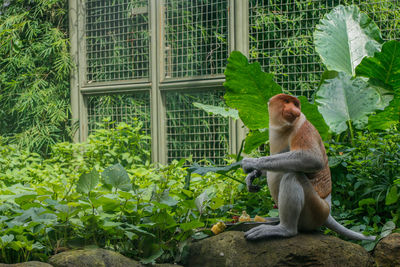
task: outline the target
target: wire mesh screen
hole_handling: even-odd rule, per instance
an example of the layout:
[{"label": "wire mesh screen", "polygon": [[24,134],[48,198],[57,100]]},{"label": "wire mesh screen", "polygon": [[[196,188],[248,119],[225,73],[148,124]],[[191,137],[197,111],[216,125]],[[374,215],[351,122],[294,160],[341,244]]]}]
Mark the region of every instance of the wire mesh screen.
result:
[{"label": "wire mesh screen", "polygon": [[149,45],[148,4],[148,0],[86,0],[86,62],[87,66],[86,71],[86,78],[88,83],[122,80],[127,80],[145,78],[149,78]]},{"label": "wire mesh screen", "polygon": [[320,76],[323,71],[323,67],[313,45],[312,34],[321,17],[339,4],[356,4],[374,20],[378,25],[385,39],[400,39],[399,21],[394,20],[400,16],[399,0],[375,1],[348,1],[290,0],[286,1],[274,0],[249,0],[249,55],[251,60],[260,62],[266,72],[274,73],[276,81],[281,85],[283,89],[297,95],[304,95],[310,98],[320,80]]},{"label": "wire mesh screen", "polygon": [[88,117],[88,128],[89,134],[99,127],[106,119],[114,125],[116,125],[120,122],[124,122],[130,125],[135,125],[139,122],[143,124],[143,128],[142,129],[144,133],[150,135],[150,94],[147,92],[138,92],[131,94],[105,95],[88,97],[87,103]]},{"label": "wire mesh screen", "polygon": [[211,1],[207,0],[165,0],[164,11],[165,9],[165,46],[164,44],[165,66],[164,72],[166,78],[177,78],[219,74],[223,73],[228,55],[228,0],[215,0]]},{"label": "wire mesh screen", "polygon": [[177,159],[193,156],[193,160],[197,162],[206,159],[211,161],[218,165],[222,165],[224,161],[223,158],[228,153],[229,120],[220,116],[213,116],[197,108],[192,104],[195,102],[219,106],[224,105],[223,100],[223,92],[217,91],[215,92],[183,93],[175,92],[170,92],[166,93],[167,126],[167,134],[168,162]]}]

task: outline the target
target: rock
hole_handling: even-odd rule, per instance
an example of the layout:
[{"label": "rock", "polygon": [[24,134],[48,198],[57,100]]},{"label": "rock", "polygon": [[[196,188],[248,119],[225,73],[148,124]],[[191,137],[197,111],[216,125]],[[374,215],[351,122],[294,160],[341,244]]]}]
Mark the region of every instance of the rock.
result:
[{"label": "rock", "polygon": [[377,264],[377,266],[400,266],[400,233],[394,233],[382,239],[377,245],[374,251],[374,257]]},{"label": "rock", "polygon": [[0,262],[0,267],[53,267],[50,264],[36,261],[29,261],[31,262],[26,262],[14,264],[1,264]]},{"label": "rock", "polygon": [[138,262],[124,256],[116,252],[103,249],[91,249],[87,250],[72,250],[60,253],[55,255],[49,259],[49,263],[55,267],[115,267],[142,267],[143,265]]},{"label": "rock", "polygon": [[355,266],[359,267],[368,266],[374,266],[373,259],[364,248],[356,244],[344,241],[336,237],[319,234],[300,234],[291,238],[279,238],[268,240],[254,242],[246,241],[242,232],[232,231],[228,231],[213,237],[196,242],[191,245],[188,260],[188,266],[192,267],[197,266],[205,267],[210,266],[313,266]]}]

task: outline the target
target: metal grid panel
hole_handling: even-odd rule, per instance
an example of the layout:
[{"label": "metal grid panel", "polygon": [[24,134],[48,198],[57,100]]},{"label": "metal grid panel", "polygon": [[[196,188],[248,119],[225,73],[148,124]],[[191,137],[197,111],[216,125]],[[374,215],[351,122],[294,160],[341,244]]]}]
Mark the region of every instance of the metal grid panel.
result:
[{"label": "metal grid panel", "polygon": [[88,83],[97,82],[137,79],[149,77],[149,45],[148,0],[87,0],[86,3],[86,67],[86,78]]},{"label": "metal grid panel", "polygon": [[194,102],[219,106],[224,105],[222,98],[224,93],[220,91],[208,92],[187,93],[175,92],[167,92],[165,97],[166,101],[167,123],[167,146],[168,150],[167,157],[169,163],[173,160],[188,157],[192,155],[194,161],[199,161],[205,159],[210,160],[219,166],[224,164],[223,157],[228,153],[229,120],[220,116],[213,116],[193,106]]},{"label": "metal grid panel", "polygon": [[219,74],[223,73],[228,55],[228,13],[229,7],[228,0],[215,0],[211,1],[207,0],[165,0],[165,31],[164,58],[165,62],[164,75],[165,78],[177,78],[199,76]]},{"label": "metal grid panel", "polygon": [[88,120],[88,127],[89,135],[94,129],[98,128],[98,124],[103,122],[107,118],[116,124],[120,122],[124,122],[131,125],[137,124],[137,120],[143,122],[143,132],[150,135],[150,94],[147,92],[137,92],[132,94],[105,95],[97,96],[89,96],[87,100]]},{"label": "metal grid panel", "polygon": [[400,17],[399,0],[375,1],[348,1],[290,0],[286,1],[274,0],[249,0],[249,54],[251,60],[260,62],[266,72],[274,73],[277,81],[283,89],[297,95],[304,95],[310,98],[319,81],[323,68],[319,57],[314,50],[312,34],[316,25],[323,16],[336,6],[340,4],[356,4],[376,22],[382,31],[384,38],[391,39],[400,39],[399,22],[394,19]]}]

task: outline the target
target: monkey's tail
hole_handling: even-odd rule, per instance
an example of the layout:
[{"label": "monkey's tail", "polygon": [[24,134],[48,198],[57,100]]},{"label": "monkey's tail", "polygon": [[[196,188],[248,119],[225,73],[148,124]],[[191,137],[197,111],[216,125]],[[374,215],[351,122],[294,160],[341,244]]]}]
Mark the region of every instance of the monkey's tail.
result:
[{"label": "monkey's tail", "polygon": [[363,240],[374,241],[376,238],[376,236],[366,236],[360,233],[351,230],[345,227],[340,224],[330,215],[329,216],[326,222],[325,221],[325,226],[339,234],[354,240]]}]

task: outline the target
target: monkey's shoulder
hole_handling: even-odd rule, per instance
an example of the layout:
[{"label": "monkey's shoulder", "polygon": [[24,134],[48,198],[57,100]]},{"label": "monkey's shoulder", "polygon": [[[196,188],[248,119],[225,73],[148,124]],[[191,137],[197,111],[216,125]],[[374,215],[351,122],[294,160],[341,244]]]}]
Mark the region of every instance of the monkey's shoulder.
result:
[{"label": "monkey's shoulder", "polygon": [[305,120],[303,124],[294,131],[290,138],[290,148],[293,149],[305,149],[309,148],[314,147],[317,145],[319,146],[322,141],[322,140],[318,132],[314,126],[307,120]]}]

